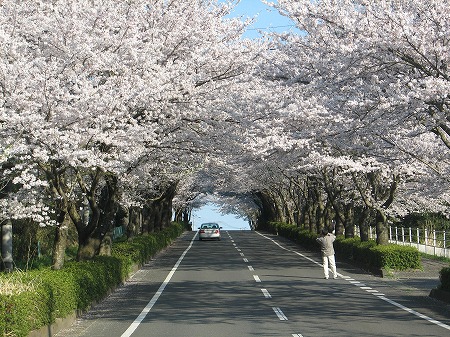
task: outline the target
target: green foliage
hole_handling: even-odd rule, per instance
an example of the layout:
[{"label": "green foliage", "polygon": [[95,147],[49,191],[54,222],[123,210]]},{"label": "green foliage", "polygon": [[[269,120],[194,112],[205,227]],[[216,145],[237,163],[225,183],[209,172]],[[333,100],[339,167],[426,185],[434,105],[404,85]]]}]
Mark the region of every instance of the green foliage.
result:
[{"label": "green foliage", "polygon": [[[31,329],[32,331],[32,323],[36,321],[36,311],[33,304],[40,300],[37,290],[36,292],[30,293],[24,293],[16,295],[0,295],[0,314],[2,318],[0,321],[0,335],[5,336],[26,337]],[[27,320],[23,318],[27,316]]]},{"label": "green foliage", "polygon": [[288,224],[279,222],[270,222],[267,226],[270,232],[287,238],[297,243],[298,243],[307,248],[313,248],[318,246],[316,240],[318,234],[312,233],[308,230],[299,228],[293,225]]},{"label": "green foliage", "polygon": [[375,240],[368,240],[370,241],[360,242],[355,244],[354,249],[353,256],[353,260],[359,265],[364,268],[368,270],[378,269],[382,268],[377,260],[377,257],[372,253],[371,249],[377,245]]},{"label": "green foliage", "polygon": [[440,280],[441,284],[440,285],[440,289],[447,291],[450,291],[450,267],[445,267],[447,268],[443,268],[440,272]]},{"label": "green foliage", "polygon": [[355,253],[355,247],[362,243],[359,237],[351,238],[346,238],[343,236],[338,236],[334,244],[334,247],[337,255],[342,258],[349,259],[353,259],[356,254]]},{"label": "green foliage", "polygon": [[[346,238],[339,236],[336,240],[334,245],[336,253],[340,258],[353,260],[361,266],[369,270],[380,269],[392,269],[396,270],[415,269],[421,268],[420,255],[416,248],[407,246],[395,245],[378,246],[374,240],[362,242],[359,237],[351,238]],[[318,245],[316,241],[317,235],[305,229],[301,229],[293,225],[284,223],[270,222],[266,227],[270,232],[280,235],[298,243],[308,249],[318,249]]]},{"label": "green foliage", "polygon": [[417,269],[421,268],[420,255],[417,249],[413,247],[390,244],[391,245],[381,245],[370,248],[371,251],[374,255],[374,260],[378,263],[377,267],[398,270]]},{"label": "green foliage", "polygon": [[73,261],[67,262],[62,270],[51,270],[49,267],[25,272],[16,272],[8,274],[0,274],[0,336],[17,337],[27,337],[31,331],[54,322],[56,318],[63,318],[76,311],[86,310],[93,303],[102,299],[113,289],[123,282],[128,277],[133,264],[141,264],[147,261],[156,253],[169,244],[184,231],[184,226],[180,224],[174,224],[163,231],[135,238],[130,242],[122,242],[113,245],[112,256],[97,256],[92,261],[77,262]]},{"label": "green foliage", "polygon": [[45,270],[25,272],[17,272],[9,274],[3,274],[0,279],[2,290],[0,293],[0,321],[5,323],[0,325],[0,335],[5,336],[27,336],[29,331],[51,323],[58,317],[62,317],[66,316],[77,308],[71,303],[76,303],[74,296],[75,296],[73,278],[71,278],[71,274],[64,271],[54,271],[50,269]]},{"label": "green foliage", "polygon": [[447,230],[450,229],[450,220],[445,216],[441,214],[435,213],[411,213],[406,216],[402,219],[401,224],[404,227],[408,227],[425,229],[425,228],[429,229],[433,229],[439,231]]}]

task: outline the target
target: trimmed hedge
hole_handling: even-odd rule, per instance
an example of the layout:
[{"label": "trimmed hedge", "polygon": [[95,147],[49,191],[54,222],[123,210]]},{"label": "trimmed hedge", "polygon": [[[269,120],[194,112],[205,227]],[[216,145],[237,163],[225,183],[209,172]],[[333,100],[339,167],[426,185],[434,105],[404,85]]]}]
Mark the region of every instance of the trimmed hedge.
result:
[{"label": "trimmed hedge", "polygon": [[[359,237],[349,238],[345,238],[342,236],[338,236],[334,244],[336,254],[341,258],[355,261],[362,267],[368,270],[391,269],[397,270],[416,269],[421,269],[420,255],[419,251],[413,247],[392,244],[388,245],[379,245],[373,240],[362,242]],[[284,223],[275,222],[271,222],[264,227],[270,232],[287,238],[298,243],[308,249],[318,250],[319,246],[315,239],[319,236],[305,229],[301,229],[295,226]]]},{"label": "trimmed hedge", "polygon": [[56,318],[64,318],[76,311],[79,312],[88,309],[91,305],[107,296],[110,291],[125,281],[135,263],[141,265],[147,261],[156,253],[168,245],[184,232],[184,225],[175,223],[161,232],[137,237],[129,242],[120,242],[113,245],[112,256],[97,256],[91,261],[66,263],[63,269],[55,271],[49,268],[24,272],[16,272],[8,274],[0,274],[0,336],[17,337],[26,337],[32,331],[55,322]]},{"label": "trimmed hedge", "polygon": [[441,283],[439,289],[447,291],[450,291],[450,267],[444,267],[440,272],[440,281]]},{"label": "trimmed hedge", "polygon": [[312,233],[306,229],[302,229],[292,225],[284,223],[276,222],[271,222],[266,227],[268,231],[274,234],[280,235],[289,239],[307,248],[316,248],[317,244],[316,240],[318,236],[314,233]]}]

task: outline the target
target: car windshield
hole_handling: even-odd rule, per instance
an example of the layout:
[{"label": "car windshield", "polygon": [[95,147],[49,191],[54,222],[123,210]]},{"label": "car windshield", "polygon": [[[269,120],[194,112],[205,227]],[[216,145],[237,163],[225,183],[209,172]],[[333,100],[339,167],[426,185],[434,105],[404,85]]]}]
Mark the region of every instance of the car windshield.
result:
[{"label": "car windshield", "polygon": [[203,229],[218,229],[219,227],[219,225],[215,223],[204,223],[206,224],[202,224],[201,227]]}]

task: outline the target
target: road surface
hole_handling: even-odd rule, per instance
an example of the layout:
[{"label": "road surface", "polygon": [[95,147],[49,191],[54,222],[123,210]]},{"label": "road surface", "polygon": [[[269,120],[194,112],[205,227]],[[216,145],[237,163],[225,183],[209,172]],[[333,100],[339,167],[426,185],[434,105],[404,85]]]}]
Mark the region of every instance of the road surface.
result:
[{"label": "road surface", "polygon": [[138,272],[123,286],[78,320],[69,328],[58,333],[57,337],[188,337],[237,337],[250,336],[267,337],[388,336],[450,336],[450,316],[422,307],[420,302],[403,299],[378,278],[370,277],[340,269],[340,264],[337,260],[338,280],[324,279],[319,254],[303,251],[295,244],[272,235],[250,231],[227,231],[222,234],[222,241],[198,241],[195,232],[187,232],[171,246]]}]

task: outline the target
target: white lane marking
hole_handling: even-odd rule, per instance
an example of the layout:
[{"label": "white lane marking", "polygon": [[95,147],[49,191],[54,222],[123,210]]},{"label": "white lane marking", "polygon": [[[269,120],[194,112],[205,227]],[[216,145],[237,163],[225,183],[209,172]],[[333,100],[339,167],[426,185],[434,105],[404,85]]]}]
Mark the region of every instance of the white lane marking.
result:
[{"label": "white lane marking", "polygon": [[292,334],[293,337],[303,337],[303,335],[301,334]]},{"label": "white lane marking", "polygon": [[249,262],[247,258],[244,258],[243,261],[247,263],[248,262]]},{"label": "white lane marking", "polygon": [[279,307],[272,307],[273,310],[276,314],[280,320],[288,320],[288,318],[287,318]]},{"label": "white lane marking", "polygon": [[236,243],[233,243],[233,246],[236,246]]},{"label": "white lane marking", "polygon": [[237,248],[237,251],[240,252],[242,252],[240,251],[242,250]]},{"label": "white lane marking", "polygon": [[260,283],[261,281],[258,275],[253,275],[253,277],[257,283]]},{"label": "white lane marking", "polygon": [[372,288],[367,286],[361,286],[359,287],[363,290],[372,290]]},{"label": "white lane marking", "polygon": [[254,268],[252,266],[248,266],[248,268],[250,271],[254,271]]},{"label": "white lane marking", "polygon": [[262,293],[264,294],[265,298],[272,298],[272,297],[268,291],[267,289],[261,289]]},{"label": "white lane marking", "polygon": [[186,249],[182,254],[157,291],[149,302],[139,315],[123,334],[122,333],[121,337],[130,337],[137,328],[142,322],[150,311],[159,298],[163,292],[165,288],[170,281],[177,269],[181,263],[185,256],[192,246],[195,239],[196,240],[197,232],[192,239],[189,245]]},{"label": "white lane marking", "polygon": [[240,253],[240,256],[245,256],[244,253]]},{"label": "white lane marking", "polygon": [[[282,249],[286,251],[291,252],[302,257],[307,260],[317,265],[322,267],[323,265],[320,263],[308,257],[303,254],[290,249],[284,247],[280,244],[274,240],[258,232],[256,232],[256,233],[265,238],[271,241]],[[339,274],[337,275],[342,277],[342,275],[338,273]]]},{"label": "white lane marking", "polygon": [[[450,330],[450,326],[420,313],[402,305],[394,301],[389,299],[381,294],[373,294],[378,298],[383,300],[403,310],[404,310],[429,322],[435,324],[448,330]],[[322,266],[320,263],[300,253],[284,247],[274,240],[256,231],[256,233],[265,238],[271,241],[282,249],[292,253],[296,254],[317,265]],[[343,278],[347,278],[347,280],[352,280],[349,282],[354,284],[359,283],[359,285],[363,285],[359,282],[348,278],[338,273],[338,277],[339,276]]]},{"label": "white lane marking", "polygon": [[399,308],[419,317],[428,321],[428,322],[433,323],[439,326],[448,330],[450,330],[450,326],[439,321],[433,319],[416,311],[402,305],[394,301],[389,299],[384,296],[376,296],[379,298]]}]

